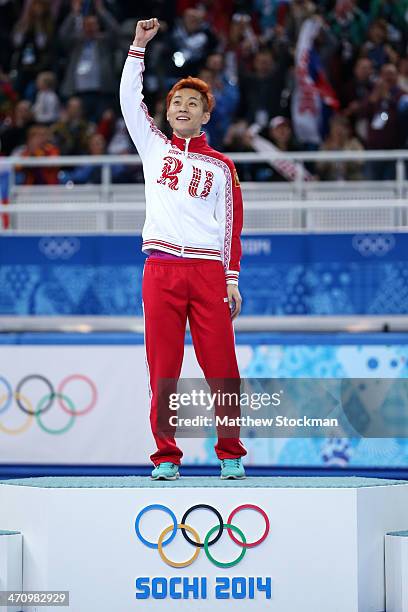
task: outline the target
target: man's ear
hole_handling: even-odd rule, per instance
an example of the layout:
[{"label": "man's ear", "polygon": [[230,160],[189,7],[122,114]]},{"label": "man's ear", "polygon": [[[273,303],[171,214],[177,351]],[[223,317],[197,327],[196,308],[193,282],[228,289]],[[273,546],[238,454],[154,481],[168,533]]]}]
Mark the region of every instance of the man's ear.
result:
[{"label": "man's ear", "polygon": [[209,112],[205,112],[203,116],[202,125],[206,125],[209,122],[211,115]]}]

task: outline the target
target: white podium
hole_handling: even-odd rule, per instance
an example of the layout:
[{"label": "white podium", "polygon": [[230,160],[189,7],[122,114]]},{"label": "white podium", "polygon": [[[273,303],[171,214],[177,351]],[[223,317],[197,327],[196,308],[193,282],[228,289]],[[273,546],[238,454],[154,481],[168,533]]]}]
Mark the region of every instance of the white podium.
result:
[{"label": "white podium", "polygon": [[[22,534],[15,531],[10,531],[0,530],[0,591],[17,591],[21,590],[23,585],[22,576]],[[13,606],[1,607],[6,612],[13,612],[19,608]]]},{"label": "white podium", "polygon": [[385,550],[386,574],[386,608],[387,612],[408,612],[408,531],[400,531],[398,532],[392,532],[386,535]]},{"label": "white podium", "polygon": [[[156,482],[140,477],[72,478],[36,478],[0,482],[0,529],[20,531],[23,535],[23,588],[27,591],[69,591],[70,603],[69,612],[132,612],[140,610],[174,611],[195,609],[205,611],[230,606],[230,610],[270,610],[274,612],[379,612],[385,611],[384,542],[386,533],[408,528],[408,482],[351,477],[333,478],[248,478],[243,481],[222,481],[217,478],[184,477],[174,482]],[[20,609],[32,612],[43,608],[33,606]]]}]

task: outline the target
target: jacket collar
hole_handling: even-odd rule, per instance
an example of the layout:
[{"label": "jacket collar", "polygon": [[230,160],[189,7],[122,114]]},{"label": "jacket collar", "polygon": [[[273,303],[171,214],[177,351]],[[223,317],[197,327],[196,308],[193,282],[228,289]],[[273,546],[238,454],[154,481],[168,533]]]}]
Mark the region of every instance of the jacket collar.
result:
[{"label": "jacket collar", "polygon": [[193,137],[189,139],[181,138],[177,136],[173,133],[171,141],[172,145],[177,146],[180,150],[185,151],[186,146],[186,142],[188,142],[188,151],[194,152],[198,152],[207,146],[207,142],[206,135],[203,131],[199,136]]}]

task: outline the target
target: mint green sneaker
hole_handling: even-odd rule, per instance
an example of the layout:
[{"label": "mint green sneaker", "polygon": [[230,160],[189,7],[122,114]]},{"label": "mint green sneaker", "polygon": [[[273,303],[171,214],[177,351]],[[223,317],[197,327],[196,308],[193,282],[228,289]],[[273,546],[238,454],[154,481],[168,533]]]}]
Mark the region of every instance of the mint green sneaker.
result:
[{"label": "mint green sneaker", "polygon": [[225,459],[221,460],[221,472],[220,479],[242,479],[246,478],[245,470],[243,466],[241,458],[233,458],[231,459]]},{"label": "mint green sneaker", "polygon": [[151,474],[151,479],[156,480],[175,480],[180,477],[178,469],[178,465],[171,462],[162,462],[156,466],[153,470]]}]

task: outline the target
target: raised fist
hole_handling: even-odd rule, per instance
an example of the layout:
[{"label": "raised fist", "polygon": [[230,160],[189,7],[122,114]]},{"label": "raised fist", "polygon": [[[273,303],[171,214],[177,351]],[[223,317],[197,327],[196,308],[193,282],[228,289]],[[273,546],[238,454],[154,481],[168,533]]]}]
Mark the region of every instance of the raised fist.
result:
[{"label": "raised fist", "polygon": [[152,19],[138,21],[137,23],[133,45],[139,47],[145,47],[150,40],[156,35],[160,27],[159,22],[157,18],[150,18]]}]

